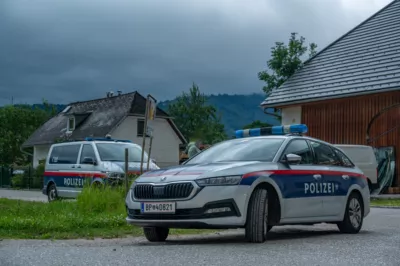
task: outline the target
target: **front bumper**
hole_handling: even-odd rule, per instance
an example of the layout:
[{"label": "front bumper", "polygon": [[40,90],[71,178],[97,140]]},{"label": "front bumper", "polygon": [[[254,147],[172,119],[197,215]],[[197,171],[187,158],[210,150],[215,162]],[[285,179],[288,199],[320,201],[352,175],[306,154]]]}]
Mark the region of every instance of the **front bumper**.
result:
[{"label": "front bumper", "polygon": [[[207,228],[238,228],[244,225],[246,217],[245,212],[246,201],[248,190],[248,186],[216,186],[212,187],[204,187],[191,198],[187,200],[180,200],[174,201],[176,205],[176,210],[174,214],[147,214],[141,212],[141,202],[170,202],[174,200],[155,200],[151,201],[147,200],[140,201],[132,199],[132,189],[128,194],[126,200],[127,216],[126,221],[130,224],[141,226],[156,226],[174,228],[196,228],[200,229]],[[220,210],[223,209],[223,211],[216,211],[216,209]],[[210,212],[211,208],[214,212]]]}]

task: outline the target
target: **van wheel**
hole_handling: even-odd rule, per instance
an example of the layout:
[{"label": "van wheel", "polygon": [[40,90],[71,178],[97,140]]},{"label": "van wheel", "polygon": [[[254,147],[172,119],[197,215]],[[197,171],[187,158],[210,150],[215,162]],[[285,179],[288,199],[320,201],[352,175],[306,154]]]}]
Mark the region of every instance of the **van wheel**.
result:
[{"label": "van wheel", "polygon": [[343,221],[337,224],[338,227],[341,233],[354,234],[358,233],[361,229],[363,222],[364,213],[362,199],[357,193],[352,193],[349,197],[347,202],[346,209]]},{"label": "van wheel", "polygon": [[57,190],[55,184],[51,184],[48,188],[47,191],[48,201],[50,202],[54,201],[58,199]]},{"label": "van wheel", "polygon": [[249,242],[256,243],[261,243],[265,241],[267,233],[273,226],[268,225],[268,196],[267,189],[263,188],[256,188],[251,197],[248,208],[247,223],[246,221],[245,234],[246,238]]},{"label": "van wheel", "polygon": [[162,242],[166,240],[169,234],[169,228],[155,227],[144,227],[143,229],[146,239],[151,242]]}]

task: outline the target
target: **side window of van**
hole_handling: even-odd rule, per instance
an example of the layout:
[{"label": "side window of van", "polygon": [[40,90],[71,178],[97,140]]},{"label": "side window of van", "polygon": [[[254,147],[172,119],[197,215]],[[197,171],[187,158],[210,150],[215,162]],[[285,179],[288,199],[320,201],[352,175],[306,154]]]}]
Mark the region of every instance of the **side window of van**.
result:
[{"label": "side window of van", "polygon": [[346,155],[342,152],[336,149],[334,149],[335,152],[341,160],[343,164],[343,166],[347,167],[351,167],[355,166],[353,164]]},{"label": "side window of van", "polygon": [[82,163],[85,157],[87,157],[91,158],[95,160],[96,158],[94,150],[92,145],[88,144],[84,144],[82,150],[80,159],[80,163]]},{"label": "side window of van", "polygon": [[49,162],[51,164],[76,164],[77,162],[78,155],[80,148],[80,144],[76,144],[78,145],[66,145],[53,147],[50,157]]}]

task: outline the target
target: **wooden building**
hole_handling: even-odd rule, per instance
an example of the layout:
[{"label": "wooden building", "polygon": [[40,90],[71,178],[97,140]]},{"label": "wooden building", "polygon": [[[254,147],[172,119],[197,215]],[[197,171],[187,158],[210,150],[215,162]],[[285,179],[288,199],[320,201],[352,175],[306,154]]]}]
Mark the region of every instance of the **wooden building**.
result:
[{"label": "wooden building", "polygon": [[[362,23],[325,48],[312,58],[305,62],[304,66],[280,87],[274,90],[261,105],[265,108],[274,108],[281,109],[282,115],[282,124],[303,123],[307,125],[309,129],[308,135],[333,143],[370,145],[376,147],[384,147],[391,146],[395,147],[396,159],[396,171],[393,186],[400,186],[400,106],[389,109],[373,120],[374,116],[389,106],[400,103],[400,0],[395,0]],[[372,121],[369,138],[367,142],[367,126]]]}]

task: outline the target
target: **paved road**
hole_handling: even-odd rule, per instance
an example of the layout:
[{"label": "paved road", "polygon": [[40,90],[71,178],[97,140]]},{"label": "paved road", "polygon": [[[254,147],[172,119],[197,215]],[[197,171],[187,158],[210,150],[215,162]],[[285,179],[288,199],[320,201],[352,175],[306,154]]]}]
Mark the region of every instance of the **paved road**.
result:
[{"label": "paved road", "polygon": [[269,235],[270,240],[262,244],[251,244],[244,242],[243,235],[241,230],[228,231],[224,233],[205,236],[171,237],[167,243],[161,244],[148,243],[144,238],[133,238],[105,240],[33,241],[14,241],[6,240],[0,241],[0,265],[5,266],[21,266],[36,265],[40,266],[77,265],[128,265],[153,266],[160,265],[164,266],[227,265],[244,265],[248,266],[265,265],[293,266],[298,265],[364,265],[399,265],[400,257],[400,210],[390,209],[372,209],[372,213],[365,221],[363,230],[358,235],[345,235],[339,234],[335,226],[331,225],[277,227],[272,229]]},{"label": "paved road", "polygon": [[42,193],[41,191],[37,190],[16,190],[4,189],[0,189],[0,198],[17,199],[30,201],[34,201],[47,202],[47,196],[43,194]]}]

